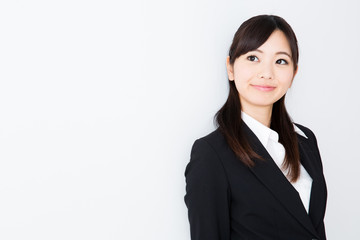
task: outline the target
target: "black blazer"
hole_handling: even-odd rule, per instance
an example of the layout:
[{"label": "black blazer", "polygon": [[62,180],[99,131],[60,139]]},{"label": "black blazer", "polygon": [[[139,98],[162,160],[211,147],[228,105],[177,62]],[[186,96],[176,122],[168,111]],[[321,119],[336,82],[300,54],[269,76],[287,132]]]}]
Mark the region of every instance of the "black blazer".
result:
[{"label": "black blazer", "polygon": [[235,155],[229,147],[219,129],[202,138],[195,141],[191,151],[191,159],[185,170],[186,184],[186,194],[184,198],[187,206],[192,240],[310,240],[315,239],[322,240],[326,239],[324,224],[324,218],[327,196],[327,192],[320,155],[315,136],[311,130],[301,125],[296,124],[306,135],[308,139],[297,134],[299,147],[301,162],[313,180],[310,200],[309,215],[306,211],[298,193],[286,178],[256,136],[244,122],[243,129],[253,149],[266,160],[253,159],[256,167],[250,168],[246,167]]}]

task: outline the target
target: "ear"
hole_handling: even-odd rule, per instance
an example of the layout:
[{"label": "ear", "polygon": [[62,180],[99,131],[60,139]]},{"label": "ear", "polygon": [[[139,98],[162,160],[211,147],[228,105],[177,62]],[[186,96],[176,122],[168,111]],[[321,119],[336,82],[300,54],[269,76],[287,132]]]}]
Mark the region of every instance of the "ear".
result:
[{"label": "ear", "polygon": [[230,59],[229,55],[226,59],[226,66],[229,80],[232,81],[234,80],[234,74],[233,67],[230,63]]},{"label": "ear", "polygon": [[291,88],[292,84],[296,74],[297,74],[299,66],[297,66],[296,70],[294,72],[293,79],[292,80],[289,88]]}]

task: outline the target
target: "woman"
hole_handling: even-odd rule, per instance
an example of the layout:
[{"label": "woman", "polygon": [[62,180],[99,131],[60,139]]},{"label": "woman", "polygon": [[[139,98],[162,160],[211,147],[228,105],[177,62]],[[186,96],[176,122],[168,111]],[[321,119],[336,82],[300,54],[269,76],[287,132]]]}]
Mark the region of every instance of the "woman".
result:
[{"label": "woman", "polygon": [[192,240],[238,240],[242,239],[261,240],[326,240],[324,222],[327,194],[320,154],[315,136],[311,130],[299,124],[293,123],[285,108],[285,94],[290,87],[298,68],[298,49],[296,37],[292,29],[284,19],[273,15],[260,15],[249,19],[242,24],[235,35],[226,62],[230,88],[228,99],[224,105],[216,114],[218,128],[208,135],[195,141],[191,151],[191,159],[185,170],[186,184],[185,202],[187,206]]}]

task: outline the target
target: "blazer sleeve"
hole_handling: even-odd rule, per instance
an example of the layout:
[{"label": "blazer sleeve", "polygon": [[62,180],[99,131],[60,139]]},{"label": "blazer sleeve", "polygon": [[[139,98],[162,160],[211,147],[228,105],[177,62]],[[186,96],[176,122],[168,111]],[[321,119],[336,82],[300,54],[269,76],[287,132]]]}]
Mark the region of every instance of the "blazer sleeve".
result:
[{"label": "blazer sleeve", "polygon": [[[321,171],[322,175],[323,173],[323,166],[321,158],[321,155],[318,146],[317,140],[315,135],[310,129],[310,132],[312,136],[314,143],[313,145],[314,149],[313,151],[315,152],[319,160],[319,164]],[[324,222],[323,220],[317,230],[321,238],[322,239],[326,240],[326,234]],[[327,198],[327,193],[326,184],[325,186],[325,202]],[[325,212],[325,209],[324,210]]]},{"label": "blazer sleeve", "polygon": [[[316,155],[316,159],[319,159],[316,163],[317,166],[320,170],[319,174],[321,174],[323,178],[323,167],[322,160],[320,152],[318,145],[317,139],[313,131],[308,128],[301,125],[297,124],[305,134],[309,137],[312,142],[313,143],[308,145],[310,146],[312,152]],[[326,240],[326,233],[325,229],[324,220],[322,220],[322,221],[319,225],[316,230],[322,240]],[[326,208],[327,194],[327,192],[326,183],[324,181],[324,194],[325,208],[322,210],[325,215]]]},{"label": "blazer sleeve", "polygon": [[230,240],[230,220],[229,211],[230,189],[225,171],[218,155],[211,145],[205,139],[200,139],[195,141],[192,148],[190,161],[187,166],[185,171],[186,183],[186,193],[184,198],[188,211],[188,216],[190,224],[191,240]]}]

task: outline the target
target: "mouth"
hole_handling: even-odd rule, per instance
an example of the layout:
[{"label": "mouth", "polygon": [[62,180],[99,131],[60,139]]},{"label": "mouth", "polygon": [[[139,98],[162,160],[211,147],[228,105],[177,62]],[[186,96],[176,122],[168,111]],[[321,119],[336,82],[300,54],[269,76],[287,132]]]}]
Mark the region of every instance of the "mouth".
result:
[{"label": "mouth", "polygon": [[277,87],[272,86],[264,85],[250,85],[252,86],[258,90],[266,92],[268,92],[273,90]]}]

